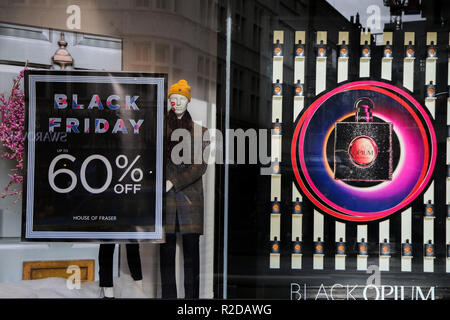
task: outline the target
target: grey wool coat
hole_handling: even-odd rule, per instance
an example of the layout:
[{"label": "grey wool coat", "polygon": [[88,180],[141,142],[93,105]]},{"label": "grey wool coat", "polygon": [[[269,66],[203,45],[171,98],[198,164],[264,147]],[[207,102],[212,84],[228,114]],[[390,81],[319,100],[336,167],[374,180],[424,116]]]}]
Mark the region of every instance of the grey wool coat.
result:
[{"label": "grey wool coat", "polygon": [[[168,147],[166,170],[166,180],[170,180],[173,184],[172,188],[166,195],[166,206],[164,218],[164,228],[166,233],[173,233],[178,232],[184,234],[192,233],[197,234],[203,234],[204,212],[204,202],[202,176],[206,173],[207,164],[203,156],[205,149],[209,143],[209,139],[203,142],[203,136],[207,129],[197,124],[192,121],[190,115],[186,112],[184,122],[190,121],[190,142],[184,150],[191,149],[190,162],[178,164],[174,163],[171,156],[172,148]],[[168,132],[167,138],[170,142],[173,130],[177,127],[168,125],[167,133]],[[173,153],[178,155],[181,148],[173,147],[177,151]],[[181,145],[182,139],[178,142],[172,142],[172,147],[175,144]]]}]

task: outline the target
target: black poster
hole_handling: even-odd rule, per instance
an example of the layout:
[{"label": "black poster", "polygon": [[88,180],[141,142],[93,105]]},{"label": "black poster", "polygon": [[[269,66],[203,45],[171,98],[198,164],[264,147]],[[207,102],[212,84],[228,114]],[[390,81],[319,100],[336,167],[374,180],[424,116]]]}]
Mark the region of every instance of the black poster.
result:
[{"label": "black poster", "polygon": [[26,110],[26,157],[24,161],[26,174],[24,188],[22,238],[27,241],[42,240],[121,240],[125,241],[146,240],[160,240],[162,235],[163,186],[164,176],[163,167],[164,119],[167,90],[167,74],[45,71],[27,71],[25,78]]}]

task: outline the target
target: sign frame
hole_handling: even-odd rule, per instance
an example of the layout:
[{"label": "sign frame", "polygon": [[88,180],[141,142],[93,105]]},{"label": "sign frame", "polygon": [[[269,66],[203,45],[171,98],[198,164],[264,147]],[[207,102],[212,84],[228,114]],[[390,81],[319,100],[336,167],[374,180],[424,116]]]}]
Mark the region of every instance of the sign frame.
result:
[{"label": "sign frame", "polygon": [[131,84],[156,85],[157,105],[156,134],[156,182],[155,189],[156,193],[155,210],[155,228],[153,232],[141,231],[128,231],[124,232],[116,231],[40,231],[34,230],[33,218],[34,214],[35,163],[35,153],[36,143],[35,139],[27,139],[24,151],[24,175],[22,209],[22,241],[76,241],[111,242],[135,242],[139,241],[154,242],[161,242],[163,238],[163,213],[165,209],[165,194],[164,190],[165,172],[165,159],[166,123],[167,89],[168,75],[160,73],[107,72],[95,71],[59,71],[37,70],[25,70],[25,132],[33,137],[37,134],[35,125],[37,108],[36,103],[36,83],[41,82],[86,83],[115,84]]}]

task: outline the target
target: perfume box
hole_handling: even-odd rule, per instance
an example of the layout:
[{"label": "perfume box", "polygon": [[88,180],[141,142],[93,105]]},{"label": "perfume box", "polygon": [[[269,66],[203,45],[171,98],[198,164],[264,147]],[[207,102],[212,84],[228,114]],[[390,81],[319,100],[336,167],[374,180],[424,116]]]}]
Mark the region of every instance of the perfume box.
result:
[{"label": "perfume box", "polygon": [[392,179],[392,133],[393,127],[392,123],[378,122],[336,122],[335,127],[334,169],[334,178],[339,180],[350,181],[386,181]]}]

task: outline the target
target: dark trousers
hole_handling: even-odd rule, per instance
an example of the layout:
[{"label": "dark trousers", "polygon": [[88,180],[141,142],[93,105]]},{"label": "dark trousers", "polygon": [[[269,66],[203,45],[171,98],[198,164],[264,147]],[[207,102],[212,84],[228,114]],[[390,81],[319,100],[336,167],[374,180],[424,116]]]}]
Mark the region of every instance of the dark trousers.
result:
[{"label": "dark trousers", "polygon": [[[199,299],[199,234],[183,234],[183,246],[184,268],[185,299]],[[169,299],[177,299],[177,293],[175,275],[175,263],[176,241],[176,234],[171,234],[166,234],[166,242],[160,245],[160,262],[161,276],[162,298]]]},{"label": "dark trousers", "polygon": [[[99,287],[113,287],[113,257],[115,246],[115,244],[100,244],[99,255]],[[142,280],[142,273],[140,255],[139,248],[139,244],[126,244],[127,259],[130,272],[132,277],[135,281]]]}]

